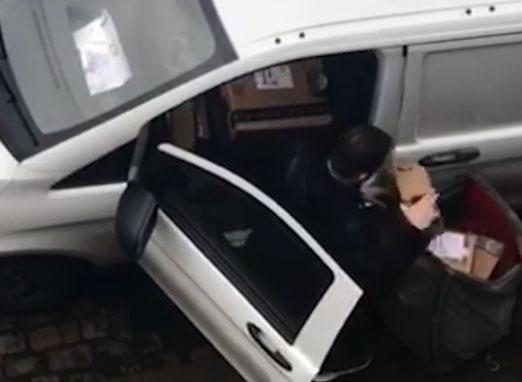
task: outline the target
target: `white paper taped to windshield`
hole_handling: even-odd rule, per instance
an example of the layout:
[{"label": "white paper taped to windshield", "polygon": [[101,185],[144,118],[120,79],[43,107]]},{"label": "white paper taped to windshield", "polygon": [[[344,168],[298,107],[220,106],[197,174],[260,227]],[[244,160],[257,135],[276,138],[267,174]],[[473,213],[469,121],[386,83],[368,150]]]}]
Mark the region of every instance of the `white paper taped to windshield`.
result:
[{"label": "white paper taped to windshield", "polygon": [[103,10],[101,16],[73,33],[76,47],[79,52],[82,66],[85,76],[90,95],[94,95],[112,90],[123,86],[132,76],[131,70],[118,36],[116,28],[110,15],[107,10]]}]

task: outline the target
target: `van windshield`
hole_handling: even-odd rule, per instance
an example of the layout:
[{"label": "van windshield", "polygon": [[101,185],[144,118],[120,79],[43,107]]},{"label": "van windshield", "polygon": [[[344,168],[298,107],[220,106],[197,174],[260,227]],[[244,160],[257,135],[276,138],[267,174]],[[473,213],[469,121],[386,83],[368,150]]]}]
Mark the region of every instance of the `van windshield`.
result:
[{"label": "van windshield", "polygon": [[177,83],[184,82],[213,57],[216,51],[216,41],[202,4],[204,0],[88,0],[0,0],[0,20],[5,51],[16,86],[37,128],[44,134],[57,133],[80,125],[134,101],[153,96],[169,89]]}]

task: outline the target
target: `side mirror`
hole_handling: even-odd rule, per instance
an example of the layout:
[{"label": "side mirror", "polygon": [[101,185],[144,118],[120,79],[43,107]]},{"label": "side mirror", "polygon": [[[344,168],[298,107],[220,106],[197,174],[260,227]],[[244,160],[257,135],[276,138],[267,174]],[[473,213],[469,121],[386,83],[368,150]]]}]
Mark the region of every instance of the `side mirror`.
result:
[{"label": "side mirror", "polygon": [[126,189],[122,195],[117,209],[116,220],[116,234],[119,242],[125,253],[134,260],[138,260],[142,255],[156,222],[157,212],[157,203],[152,193],[141,184],[133,181],[128,184]]}]

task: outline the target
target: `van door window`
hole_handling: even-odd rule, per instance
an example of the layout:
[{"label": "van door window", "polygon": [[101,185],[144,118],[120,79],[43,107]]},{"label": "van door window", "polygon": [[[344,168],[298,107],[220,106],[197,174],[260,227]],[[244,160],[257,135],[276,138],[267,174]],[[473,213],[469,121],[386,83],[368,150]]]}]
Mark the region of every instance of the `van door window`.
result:
[{"label": "van door window", "polygon": [[483,42],[482,45],[455,48],[449,47],[426,52],[424,57],[419,102],[419,118],[417,132],[419,138],[432,138],[485,130],[494,126],[499,127],[520,123],[522,119],[522,109],[519,104],[522,94],[522,43],[512,42],[494,45]]},{"label": "van door window", "polygon": [[161,209],[197,243],[210,260],[270,322],[288,342],[292,343],[311,313],[333,281],[333,274],[308,246],[267,208],[231,184],[181,160],[159,152],[153,162],[158,165],[148,175],[142,173],[142,179],[156,196]]}]

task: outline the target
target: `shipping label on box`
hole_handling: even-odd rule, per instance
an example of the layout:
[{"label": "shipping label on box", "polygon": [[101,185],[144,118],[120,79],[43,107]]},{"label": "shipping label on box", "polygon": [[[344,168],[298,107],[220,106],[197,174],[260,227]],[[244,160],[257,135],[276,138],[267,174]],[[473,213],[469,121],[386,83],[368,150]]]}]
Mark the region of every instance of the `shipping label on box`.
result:
[{"label": "shipping label on box", "polygon": [[260,71],[254,73],[254,78],[257,89],[262,90],[289,89],[292,89],[294,86],[292,71],[290,65],[280,65]]}]

